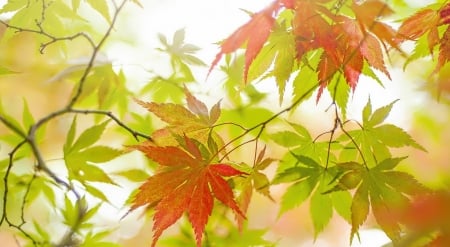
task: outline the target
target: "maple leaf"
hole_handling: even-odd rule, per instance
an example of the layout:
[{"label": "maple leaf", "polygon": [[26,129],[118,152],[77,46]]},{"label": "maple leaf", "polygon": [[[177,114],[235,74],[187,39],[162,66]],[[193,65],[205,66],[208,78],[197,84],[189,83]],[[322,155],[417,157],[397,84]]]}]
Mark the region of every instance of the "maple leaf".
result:
[{"label": "maple leaf", "polygon": [[370,1],[365,1],[360,4],[355,1],[352,3],[351,8],[355,14],[356,19],[360,24],[364,33],[368,33],[369,32],[375,35],[382,43],[386,51],[388,50],[386,43],[399,51],[401,51],[399,46],[400,42],[396,39],[397,33],[393,28],[386,24],[377,20],[379,18],[388,16],[394,13],[392,9],[384,2],[377,0],[368,0]]},{"label": "maple leaf", "polygon": [[434,71],[434,72],[438,72],[443,66],[445,64],[449,61],[450,61],[450,27],[447,27],[447,28],[442,37],[440,42],[439,53],[438,62]]},{"label": "maple leaf", "polygon": [[334,20],[333,15],[325,8],[316,2],[308,1],[299,1],[297,5],[293,22],[293,32],[296,37],[297,43],[297,59],[300,59],[308,51],[322,47],[328,54],[333,54],[336,49],[337,45],[335,41],[336,39],[332,30],[332,26],[326,21],[322,15],[323,14]]},{"label": "maple leaf", "polygon": [[[240,194],[237,200],[239,204],[241,210],[245,213],[247,212],[252,195],[254,190],[267,197],[272,201],[275,201],[270,194],[270,189],[269,191],[270,184],[269,180],[265,174],[261,172],[270,165],[275,160],[271,158],[264,158],[266,147],[264,147],[259,153],[254,165],[252,167],[245,170],[248,175],[240,181],[236,181],[241,184],[240,185],[242,189]],[[236,219],[238,223],[239,229],[240,231],[244,230],[242,228],[245,218],[239,215],[236,215]]]},{"label": "maple leaf", "polygon": [[386,16],[390,15],[394,13],[392,9],[384,2],[377,0],[366,0],[368,1],[364,1],[361,3],[356,2],[358,1],[353,1],[351,7],[355,14],[357,19],[365,25],[368,26],[372,25],[373,23],[377,18]]},{"label": "maple leaf", "polygon": [[338,21],[333,27],[332,32],[336,40],[336,44],[326,49],[317,68],[320,82],[319,91],[317,97],[317,101],[320,99],[323,89],[329,82],[334,74],[338,72],[340,67],[348,84],[354,91],[362,72],[364,60],[371,66],[381,71],[389,78],[391,78],[384,63],[381,47],[378,40],[370,33],[364,31],[361,27],[356,19],[352,19],[344,16],[338,16],[334,18]]},{"label": "maple leaf", "polygon": [[447,3],[444,7],[440,9],[439,13],[440,19],[440,23],[443,24],[450,24],[450,3]]},{"label": "maple leaf", "polygon": [[433,50],[435,46],[439,44],[440,40],[439,39],[438,24],[439,26],[439,14],[436,10],[430,9],[424,9],[419,11],[410,17],[405,20],[400,27],[396,39],[399,42],[403,42],[406,40],[415,40],[424,35],[427,34],[428,47],[430,54],[433,54]]},{"label": "maple leaf", "polygon": [[434,10],[430,9],[423,9],[410,17],[403,22],[399,29],[397,38],[402,41],[407,40],[407,39],[412,40],[416,39],[424,34],[430,30],[435,29],[439,21],[439,17],[438,13]]},{"label": "maple leaf", "polygon": [[324,193],[338,191],[356,189],[351,206],[351,218],[352,222],[351,241],[366,219],[369,213],[369,208],[371,208],[377,222],[392,241],[398,241],[400,238],[400,212],[411,203],[409,197],[425,193],[430,190],[421,184],[410,174],[393,170],[405,157],[401,158],[388,158],[378,163],[374,168],[368,169],[359,163],[355,162],[338,163],[337,166],[341,171],[338,183],[334,188]]},{"label": "maple leaf", "polygon": [[277,0],[264,9],[252,15],[251,20],[244,24],[229,36],[221,45],[221,50],[216,56],[210,67],[208,74],[209,75],[212,70],[220,60],[223,54],[227,54],[235,51],[241,47],[247,41],[247,45],[245,53],[244,82],[247,82],[247,76],[250,65],[255,58],[256,57],[267,40],[270,34],[275,22],[274,16],[283,6],[287,8],[293,8],[295,4],[293,0]]},{"label": "maple leaf", "polygon": [[430,54],[433,54],[433,48],[439,44],[439,55],[437,65],[432,74],[438,73],[441,68],[450,60],[450,26],[443,32],[442,37],[439,37],[439,33],[438,26],[450,24],[450,3],[448,3],[438,10],[427,8],[419,11],[404,21],[399,29],[399,36],[397,39],[401,41],[410,40],[414,40],[428,33],[427,40]]},{"label": "maple leaf", "polygon": [[176,135],[180,136],[185,135],[205,143],[211,135],[216,143],[222,145],[223,141],[211,128],[218,119],[221,113],[220,102],[216,103],[209,111],[206,105],[191,94],[187,88],[184,89],[187,101],[188,108],[178,104],[170,103],[163,103],[147,102],[136,100],[136,102],[154,114],[169,125],[152,133],[152,139],[160,145],[169,146],[174,146],[178,144],[174,137]]},{"label": "maple leaf", "polygon": [[202,236],[209,217],[212,212],[215,198],[231,209],[237,216],[245,218],[244,214],[239,207],[234,198],[233,192],[224,177],[229,177],[247,174],[238,170],[227,164],[208,164],[208,161],[204,160],[198,147],[193,140],[185,136],[184,139],[187,152],[179,147],[172,146],[160,147],[147,142],[130,147],[142,152],[150,159],[156,162],[161,166],[158,173],[148,178],[146,182],[140,186],[139,190],[134,199],[130,209],[132,211],[139,207],[147,205],[155,208],[152,246],[155,246],[157,241],[165,229],[173,224],[186,212],[195,233],[197,246],[201,246]]}]

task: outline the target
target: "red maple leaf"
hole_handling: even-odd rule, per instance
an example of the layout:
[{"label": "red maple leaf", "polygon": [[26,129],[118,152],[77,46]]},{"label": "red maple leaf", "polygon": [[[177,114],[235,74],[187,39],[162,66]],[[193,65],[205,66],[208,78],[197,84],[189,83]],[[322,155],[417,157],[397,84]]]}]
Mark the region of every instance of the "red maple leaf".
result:
[{"label": "red maple leaf", "polygon": [[329,10],[318,4],[318,0],[314,2],[310,1],[299,1],[297,5],[293,22],[293,32],[296,37],[297,45],[297,59],[300,60],[305,53],[314,49],[322,48],[330,54],[335,52],[337,45],[335,41],[336,38],[332,31],[332,27],[329,23],[322,15],[325,15],[333,20],[334,17]]},{"label": "red maple leaf", "polygon": [[363,67],[364,59],[371,66],[386,74],[387,78],[391,78],[385,66],[380,42],[374,37],[372,33],[366,32],[359,23],[358,20],[343,16],[335,16],[336,24],[332,26],[329,37],[334,37],[334,44],[324,48],[324,51],[317,69],[320,83],[319,91],[317,97],[318,101],[324,88],[329,82],[335,73],[341,70],[349,86],[354,90],[358,82]]},{"label": "red maple leaf", "polygon": [[443,24],[450,24],[450,3],[447,3],[441,10],[440,8],[439,15],[441,20],[440,23]]},{"label": "red maple leaf", "polygon": [[196,238],[197,246],[201,246],[202,237],[209,217],[212,211],[215,198],[231,209],[239,217],[245,217],[234,199],[233,192],[226,180],[222,177],[236,176],[246,174],[238,170],[227,164],[208,164],[208,161],[204,160],[200,150],[192,139],[185,136],[183,145],[187,151],[175,146],[160,147],[148,142],[130,147],[142,152],[150,159],[156,162],[161,166],[158,172],[154,175],[148,178],[146,182],[140,186],[139,190],[134,199],[130,211],[142,206],[147,205],[155,208],[152,246],[154,246],[164,230],[173,224],[186,212],[194,230]]},{"label": "red maple leaf", "polygon": [[234,32],[222,43],[220,52],[216,55],[215,59],[212,63],[208,73],[208,75],[221,59],[222,55],[234,52],[242,46],[247,41],[247,47],[245,53],[244,81],[247,82],[247,76],[250,65],[258,54],[270,35],[271,31],[274,26],[275,20],[274,15],[283,7],[290,8],[294,8],[294,0],[276,0],[266,8],[252,15],[252,19],[243,25]]}]

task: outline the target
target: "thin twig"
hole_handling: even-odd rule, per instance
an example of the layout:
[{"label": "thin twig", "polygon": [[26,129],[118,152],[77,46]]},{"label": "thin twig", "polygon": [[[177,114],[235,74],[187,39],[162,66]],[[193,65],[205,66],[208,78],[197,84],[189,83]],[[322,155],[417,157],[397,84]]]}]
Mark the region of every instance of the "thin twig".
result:
[{"label": "thin twig", "polygon": [[127,131],[132,134],[135,138],[137,141],[139,136],[146,139],[152,141],[152,138],[149,136],[140,132],[136,131],[132,129],[126,125],[120,120],[111,112],[110,111],[94,110],[73,109],[72,110],[71,108],[68,112],[74,113],[87,114],[91,114],[104,115],[115,121],[117,125],[118,125]]},{"label": "thin twig", "polygon": [[19,224],[15,224],[8,218],[7,211],[9,188],[8,184],[10,173],[14,163],[14,157],[16,153],[23,145],[27,143],[27,140],[24,140],[17,145],[13,148],[13,149],[9,154],[9,159],[8,166],[3,179],[4,183],[3,203],[3,207],[2,216],[0,220],[0,224],[1,226],[3,222],[7,222],[10,227],[14,227],[15,228],[20,232],[34,244],[36,244],[36,240],[23,229],[22,227],[24,223],[23,222]]},{"label": "thin twig", "polygon": [[31,190],[31,186],[33,182],[37,177],[37,172],[34,172],[33,175],[28,184],[23,198],[21,209],[21,224],[18,226],[21,226],[25,224],[26,223],[24,215],[25,209],[25,208],[29,194]]}]

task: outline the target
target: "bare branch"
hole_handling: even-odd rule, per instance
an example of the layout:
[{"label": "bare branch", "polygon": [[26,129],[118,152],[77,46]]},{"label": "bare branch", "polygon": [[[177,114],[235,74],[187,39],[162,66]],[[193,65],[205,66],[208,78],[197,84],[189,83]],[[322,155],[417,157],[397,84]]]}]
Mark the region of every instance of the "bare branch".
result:
[{"label": "bare branch", "polygon": [[153,141],[151,137],[145,134],[139,132],[132,129],[126,125],[114,115],[113,114],[113,113],[109,111],[95,110],[87,110],[75,109],[71,109],[68,111],[72,113],[91,114],[104,115],[115,121],[117,125],[118,125],[127,131],[132,134],[135,139],[138,140],[138,136],[146,139],[147,140]]}]

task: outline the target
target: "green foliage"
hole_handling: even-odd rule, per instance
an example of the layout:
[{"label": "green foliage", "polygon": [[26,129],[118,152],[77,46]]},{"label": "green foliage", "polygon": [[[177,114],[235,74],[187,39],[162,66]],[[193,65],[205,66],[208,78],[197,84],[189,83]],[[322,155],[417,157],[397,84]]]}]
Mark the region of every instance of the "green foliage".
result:
[{"label": "green foliage", "polygon": [[[77,118],[74,118],[67,137],[66,142],[64,145],[64,158],[69,174],[69,178],[78,180],[83,183],[88,182],[100,182],[112,184],[115,184],[111,178],[100,168],[94,164],[107,162],[123,154],[123,152],[119,150],[105,146],[91,146],[99,140],[105,129],[109,121],[104,122],[86,129],[75,140],[76,130]],[[93,187],[92,187],[87,191],[92,191],[94,196],[100,195],[101,199],[106,198]]]}]

